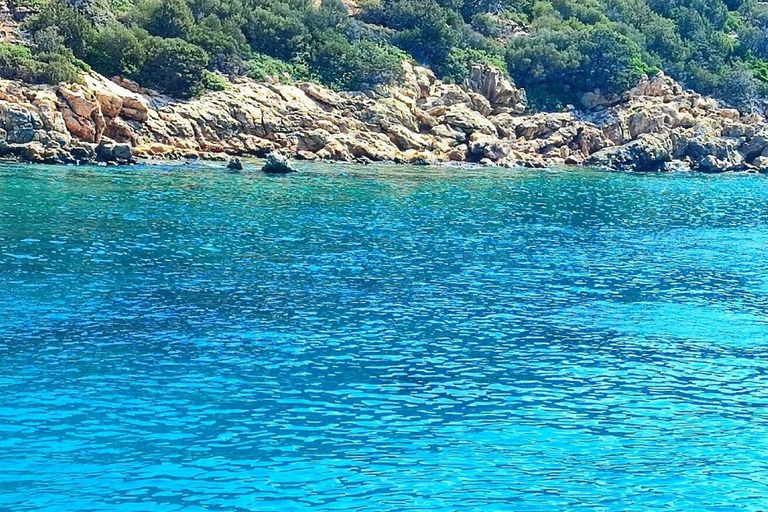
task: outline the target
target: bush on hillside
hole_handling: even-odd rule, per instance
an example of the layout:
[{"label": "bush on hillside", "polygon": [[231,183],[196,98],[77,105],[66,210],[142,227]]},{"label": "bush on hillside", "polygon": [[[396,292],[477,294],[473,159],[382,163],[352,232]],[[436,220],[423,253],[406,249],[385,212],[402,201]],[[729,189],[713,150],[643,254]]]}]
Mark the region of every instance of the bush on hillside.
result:
[{"label": "bush on hillside", "polygon": [[222,91],[227,90],[229,86],[224,78],[217,74],[209,71],[204,71],[202,79],[202,86],[205,90],[214,91]]},{"label": "bush on hillside", "polygon": [[262,54],[253,54],[251,59],[247,63],[249,67],[247,74],[250,78],[258,81],[262,81],[269,77],[277,77],[283,80],[305,79],[308,78],[308,70],[294,63],[290,63]]},{"label": "bush on hillside", "polygon": [[0,43],[0,77],[8,79],[21,80],[29,83],[40,84],[56,84],[62,82],[78,82],[79,70],[68,55],[59,53],[49,53],[33,54],[29,48],[18,45],[6,43]]},{"label": "bush on hillside", "polygon": [[[535,105],[550,107],[572,103],[585,91],[621,92],[657,66],[691,88],[743,105],[765,96],[768,74],[768,6],[753,0],[364,0],[361,14],[352,20],[340,0],[323,0],[318,8],[312,0],[43,0],[43,7],[26,27],[46,45],[54,35],[75,57],[108,74],[124,74],[163,91],[187,95],[204,89],[201,62],[208,71],[258,77],[277,72],[314,78],[339,89],[363,89],[400,79],[400,59],[410,57],[447,79],[461,82],[472,63],[507,64],[510,74],[527,90]],[[48,57],[33,58],[65,71],[66,52],[33,50]],[[157,74],[159,61],[170,66],[161,76],[173,83],[163,84]],[[519,35],[518,24],[525,24],[526,35]],[[188,62],[175,62],[173,56],[192,59]],[[733,84],[737,83],[745,94],[736,94]]]},{"label": "bush on hillside", "polygon": [[147,58],[147,50],[145,42],[147,34],[137,29],[131,29],[119,23],[115,23],[94,32],[88,48],[86,59],[96,71],[109,77],[119,75],[133,77],[137,75],[143,68]]},{"label": "bush on hillside", "polygon": [[202,91],[204,87],[202,83],[208,63],[208,56],[204,50],[181,39],[165,39],[157,37],[147,38],[147,57],[143,67],[137,76],[142,83],[164,93],[181,98],[188,98],[197,94]]},{"label": "bush on hillside", "polygon": [[93,29],[93,24],[87,17],[69,6],[65,0],[51,0],[43,6],[38,14],[27,22],[25,26],[31,33],[35,34],[50,27],[55,27],[61,36],[63,44],[74,52],[77,57],[84,58]]},{"label": "bush on hillside", "polygon": [[456,83],[462,83],[468,78],[470,69],[473,64],[481,64],[495,67],[508,74],[506,62],[500,57],[481,50],[471,49],[455,48],[452,49],[440,70],[442,77],[446,80]]},{"label": "bush on hillside", "polygon": [[354,45],[350,44],[346,39],[340,36],[336,36],[325,41],[313,52],[313,56],[309,64],[310,71],[324,83],[341,90],[364,90],[395,81],[403,76],[402,53],[390,47],[382,46],[372,41],[361,41]]}]

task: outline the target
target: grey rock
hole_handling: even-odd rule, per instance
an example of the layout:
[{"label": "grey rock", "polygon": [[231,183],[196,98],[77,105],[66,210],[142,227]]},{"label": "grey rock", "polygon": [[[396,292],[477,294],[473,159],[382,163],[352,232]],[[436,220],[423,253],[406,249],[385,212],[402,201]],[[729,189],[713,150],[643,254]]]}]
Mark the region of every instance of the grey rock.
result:
[{"label": "grey rock", "polygon": [[116,143],[112,151],[113,158],[118,161],[123,162],[132,161],[132,148],[130,144],[126,143]]},{"label": "grey rock", "polygon": [[743,144],[739,149],[739,150],[746,160],[751,160],[761,155],[761,154],[768,146],[768,134],[764,133],[761,133],[754,136]]},{"label": "grey rock", "polygon": [[492,66],[486,66],[474,65],[471,69],[465,85],[468,89],[485,97],[489,102],[491,107],[506,107],[517,113],[522,113],[526,108],[526,98],[525,91],[516,87],[500,70]]},{"label": "grey rock", "polygon": [[644,135],[638,139],[622,146],[608,148],[597,152],[588,159],[586,163],[590,165],[601,166],[617,170],[640,172],[653,172],[664,170],[665,164],[671,160],[673,148],[671,139],[667,136],[661,135]]},{"label": "grey rock", "polygon": [[265,165],[262,167],[262,171],[269,174],[285,174],[297,172],[290,164],[288,158],[281,154],[276,152],[272,152],[267,156]]},{"label": "grey rock", "polygon": [[91,143],[83,142],[76,142],[78,143],[73,143],[70,149],[70,154],[74,160],[82,162],[89,162],[94,160],[96,156],[96,145]]},{"label": "grey rock", "polygon": [[124,163],[128,163],[133,160],[131,144],[125,143],[117,143],[105,137],[96,148],[95,151],[98,159],[104,162]]},{"label": "grey rock", "polygon": [[695,167],[696,170],[706,173],[719,173],[739,171],[747,169],[747,167],[741,155],[737,152],[734,152],[722,160],[714,155],[707,155],[699,161]]},{"label": "grey rock", "polygon": [[45,161],[45,149],[41,143],[37,142],[33,142],[24,146],[21,151],[21,155],[26,161],[35,163],[39,163]]},{"label": "grey rock", "polygon": [[234,171],[239,171],[243,170],[243,166],[242,161],[238,158],[232,158],[234,159],[230,160],[227,166],[227,169]]}]

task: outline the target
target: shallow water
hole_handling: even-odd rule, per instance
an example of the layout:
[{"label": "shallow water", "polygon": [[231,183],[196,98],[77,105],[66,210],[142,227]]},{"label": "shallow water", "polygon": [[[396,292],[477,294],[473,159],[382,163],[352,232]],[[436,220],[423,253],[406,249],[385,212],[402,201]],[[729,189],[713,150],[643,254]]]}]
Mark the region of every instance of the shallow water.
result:
[{"label": "shallow water", "polygon": [[768,501],[768,179],[748,176],[630,175],[605,173],[306,166],[301,174],[285,177],[227,173],[213,167],[60,168],[5,166],[0,175],[0,511],[319,511],[767,510]]}]

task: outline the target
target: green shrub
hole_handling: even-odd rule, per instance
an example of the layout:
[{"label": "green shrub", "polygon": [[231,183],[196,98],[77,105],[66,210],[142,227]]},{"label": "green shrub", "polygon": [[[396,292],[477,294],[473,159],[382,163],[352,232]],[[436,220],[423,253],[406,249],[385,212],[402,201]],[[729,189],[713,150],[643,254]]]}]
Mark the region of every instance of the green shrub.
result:
[{"label": "green shrub", "polygon": [[145,0],[144,2],[138,3],[134,11],[137,22],[151,34],[158,37],[167,38],[188,38],[195,24],[191,9],[185,0]]},{"label": "green shrub", "polygon": [[345,90],[365,90],[381,85],[393,83],[403,76],[402,61],[405,55],[391,46],[383,46],[371,41],[359,41],[354,46],[341,36],[327,40],[315,50],[309,67],[311,72],[323,83],[335,88]]},{"label": "green shrub", "polygon": [[181,39],[165,39],[157,37],[148,37],[146,41],[147,56],[144,66],[137,76],[141,82],[164,93],[182,98],[187,98],[195,95],[203,90],[203,79],[208,61],[208,56],[204,50]]},{"label": "green shrub", "polygon": [[392,40],[395,44],[413,56],[417,61],[432,66],[440,66],[445,60],[453,47],[460,43],[461,35],[456,27],[460,22],[460,16],[456,12],[444,8],[434,0],[385,0],[383,5],[386,26],[398,31]]},{"label": "green shrub", "polygon": [[34,56],[43,64],[38,69],[37,80],[32,80],[40,83],[57,84],[62,82],[69,83],[74,83],[79,81],[80,69],[74,63],[70,56],[62,53],[44,53]]},{"label": "green shrub", "polygon": [[244,34],[254,52],[265,54],[287,61],[292,59],[301,51],[304,41],[310,40],[311,36],[300,15],[299,11],[289,5],[276,2],[271,8],[257,6],[247,16],[243,29]]},{"label": "green shrub", "polygon": [[216,91],[223,91],[228,89],[228,84],[224,78],[217,74],[207,71],[205,71],[202,78],[202,86],[205,90]]},{"label": "green shrub", "polygon": [[119,23],[114,23],[95,32],[90,42],[86,59],[96,71],[110,77],[115,75],[128,76],[135,76],[142,70],[147,58],[147,47],[142,41],[147,39],[147,35],[138,29],[131,29]]},{"label": "green shrub", "polygon": [[230,74],[244,74],[247,69],[245,62],[250,54],[250,49],[247,41],[237,25],[230,21],[225,23],[213,14],[202,17],[191,33],[189,41],[201,47],[208,53],[210,58],[209,67],[214,70]]},{"label": "green shrub", "polygon": [[34,60],[30,50],[26,47],[4,43],[0,43],[0,76],[7,79],[16,79],[32,81],[31,78],[37,75],[40,63]]},{"label": "green shrub", "polygon": [[62,82],[78,82],[79,73],[67,54],[47,53],[33,55],[29,48],[23,46],[5,43],[0,43],[0,76],[7,79],[21,80],[30,83],[39,83],[56,84]]},{"label": "green shrub", "polygon": [[258,81],[262,81],[269,77],[279,77],[280,79],[289,81],[302,78],[307,78],[308,74],[307,70],[298,65],[289,63],[263,54],[253,54],[251,59],[247,62],[248,68],[247,76]]},{"label": "green shrub", "polygon": [[453,48],[449,54],[444,65],[441,66],[440,73],[443,79],[456,83],[462,83],[468,78],[469,70],[473,64],[480,64],[489,66],[493,66],[508,74],[506,62],[499,56],[490,54],[481,50],[458,48]]},{"label": "green shrub", "polygon": [[602,24],[583,32],[580,39],[578,50],[582,57],[581,63],[577,71],[577,90],[584,92],[598,89],[605,93],[611,94],[620,93],[636,85],[643,77],[649,68],[643,61],[640,49],[636,43],[606,24]]}]

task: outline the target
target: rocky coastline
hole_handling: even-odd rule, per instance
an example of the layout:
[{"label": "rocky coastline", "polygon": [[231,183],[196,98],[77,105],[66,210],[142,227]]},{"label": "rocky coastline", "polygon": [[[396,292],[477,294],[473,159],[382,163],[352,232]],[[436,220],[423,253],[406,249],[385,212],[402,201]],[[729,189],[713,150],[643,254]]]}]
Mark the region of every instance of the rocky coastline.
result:
[{"label": "rocky coastline", "polygon": [[606,97],[596,92],[583,97],[584,109],[553,113],[528,113],[525,91],[519,89],[494,68],[474,66],[465,84],[445,84],[424,68],[408,64],[403,84],[360,93],[340,93],[313,83],[285,84],[276,79],[263,82],[240,79],[230,82],[226,91],[210,92],[194,100],[176,100],[138,87],[135,83],[118,78],[108,79],[94,73],[84,74],[82,83],[45,87],[0,79],[0,156],[41,163],[129,163],[143,159],[228,159],[241,156],[264,156],[274,151],[294,159],[357,162],[386,161],[404,163],[471,162],[487,165],[536,168],[566,165],[586,165],[629,171],[693,170],[710,173],[740,171],[768,172],[768,119],[758,114],[745,115],[686,89],[662,74],[647,79],[621,97]]}]

